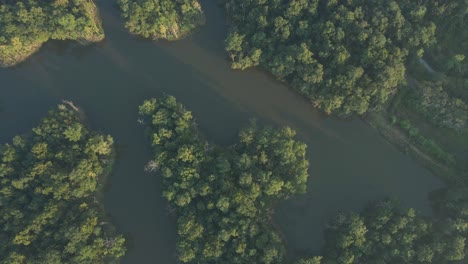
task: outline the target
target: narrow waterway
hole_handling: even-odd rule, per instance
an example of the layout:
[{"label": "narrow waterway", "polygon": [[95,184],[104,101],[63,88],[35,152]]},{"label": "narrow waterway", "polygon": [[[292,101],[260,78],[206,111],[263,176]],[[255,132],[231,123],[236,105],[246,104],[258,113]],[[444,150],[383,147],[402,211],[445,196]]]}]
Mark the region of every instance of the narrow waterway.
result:
[{"label": "narrow waterway", "polygon": [[259,70],[237,71],[230,70],[223,48],[227,28],[222,10],[211,0],[202,1],[207,17],[207,25],[187,39],[172,43],[147,41],[127,34],[114,1],[97,0],[106,33],[106,40],[99,44],[83,47],[71,42],[49,42],[25,63],[13,68],[0,70],[0,143],[5,143],[15,134],[28,132],[53,107],[63,99],[72,100],[87,113],[92,128],[111,134],[117,144],[119,155],[105,198],[106,209],[119,230],[127,236],[130,248],[122,264],[176,263],[175,245],[177,238],[174,221],[161,194],[158,177],[143,172],[144,165],[152,157],[142,129],[137,122],[137,107],[144,99],[169,94],[174,95],[192,111],[203,133],[214,143],[228,145],[236,140],[237,131],[249,123],[249,119],[256,118],[259,122],[271,125],[288,125],[297,130],[299,138],[307,143],[311,174],[308,193],[281,203],[275,214],[275,220],[285,237],[291,252],[319,250],[323,242],[322,232],[327,218],[341,211],[359,210],[370,200],[391,196],[400,198],[405,205],[414,207],[424,213],[430,213],[426,193],[442,185],[433,175],[390,145],[373,130],[359,119],[343,120],[323,116],[304,100],[286,87]]}]

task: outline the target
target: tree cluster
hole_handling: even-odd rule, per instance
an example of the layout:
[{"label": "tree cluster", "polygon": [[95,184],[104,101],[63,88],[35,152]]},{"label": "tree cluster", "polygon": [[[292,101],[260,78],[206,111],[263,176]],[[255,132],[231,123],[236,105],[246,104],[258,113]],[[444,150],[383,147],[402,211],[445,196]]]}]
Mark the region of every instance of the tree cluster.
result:
[{"label": "tree cluster", "polygon": [[[443,72],[449,76],[455,77],[468,78],[468,29],[468,0],[453,0],[449,1],[439,0],[429,1],[431,5],[431,14],[437,22],[437,45],[430,49],[428,58],[433,65],[437,65],[437,70]],[[468,89],[468,84],[465,84],[465,89]]]},{"label": "tree cluster", "polygon": [[272,203],[298,193],[305,193],[308,176],[308,162],[305,157],[306,145],[294,139],[295,132],[289,128],[278,129],[258,128],[254,124],[240,132],[238,143],[228,148],[223,148],[211,145],[201,138],[191,114],[172,96],[159,100],[154,99],[146,101],[140,106],[139,111],[147,125],[155,156],[154,161],[150,162],[148,169],[157,171],[162,178],[163,194],[177,214],[178,232],[179,236],[178,251],[180,261],[190,263],[282,263],[285,250],[280,235],[273,227],[271,223]]},{"label": "tree cluster", "polygon": [[432,263],[438,264],[459,263],[464,260],[467,249],[466,241],[468,234],[468,188],[444,188],[431,193],[431,200],[435,214],[433,218],[419,216],[414,209],[404,209],[396,200],[388,199],[370,204],[361,214],[340,214],[329,222],[326,231],[326,244],[323,251],[323,257],[318,257],[301,259],[297,264],[345,264],[362,263],[385,264],[399,263],[403,264]]},{"label": "tree cluster", "polygon": [[468,104],[461,99],[451,96],[448,92],[447,86],[448,86],[447,82],[431,82],[425,81],[414,85],[410,91],[410,93],[405,100],[407,106],[414,109],[420,113],[433,124],[437,126],[452,129],[458,132],[462,132],[466,130],[468,125]]},{"label": "tree cluster", "polygon": [[125,252],[123,237],[115,234],[111,226],[103,221],[103,211],[96,196],[100,179],[111,167],[113,138],[89,131],[83,124],[77,112],[61,104],[58,110],[51,111],[29,135],[13,137],[13,142],[0,147],[0,241],[0,264],[36,264],[85,263],[106,263],[122,256]]},{"label": "tree cluster", "polygon": [[458,233],[447,233],[443,228],[443,223],[435,219],[429,219],[417,215],[414,209],[405,209],[399,206],[397,202],[390,200],[384,200],[370,206],[360,214],[340,215],[330,222],[326,232],[326,247],[324,253],[324,263],[350,264],[355,263],[406,263],[410,264],[423,263],[432,263],[443,264],[464,259],[465,253],[465,242],[466,236]]},{"label": "tree cluster", "polygon": [[9,0],[0,0],[0,66],[11,66],[20,62],[32,54],[45,42],[50,39],[65,40],[77,40],[83,42],[93,42],[102,40],[104,35],[94,2],[90,0]]},{"label": "tree cluster", "polygon": [[233,68],[242,69],[259,65],[269,71],[277,78],[289,84],[299,92],[309,98],[315,106],[320,108],[328,113],[337,112],[341,114],[364,113],[370,108],[379,107],[392,95],[397,91],[397,87],[404,79],[406,58],[411,54],[421,56],[425,47],[435,41],[436,26],[431,20],[426,3],[422,1],[402,0],[385,1],[375,0],[356,0],[350,1],[326,0],[225,0],[226,9],[232,23],[231,30],[226,40],[226,50],[231,58]]},{"label": "tree cluster", "polygon": [[468,187],[459,187],[457,188],[447,188],[441,189],[431,193],[431,202],[437,217],[445,220],[445,232],[449,234],[468,236]]},{"label": "tree cluster", "polygon": [[175,40],[183,37],[204,23],[205,18],[198,0],[118,0],[125,22],[125,26],[131,33],[143,36],[143,37],[153,39],[160,39]]}]

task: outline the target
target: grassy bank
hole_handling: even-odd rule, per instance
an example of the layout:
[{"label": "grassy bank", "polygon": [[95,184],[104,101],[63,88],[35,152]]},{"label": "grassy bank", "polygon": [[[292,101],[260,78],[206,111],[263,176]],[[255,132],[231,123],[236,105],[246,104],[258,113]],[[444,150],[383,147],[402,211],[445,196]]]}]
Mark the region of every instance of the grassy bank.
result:
[{"label": "grassy bank", "polygon": [[407,82],[392,99],[387,107],[383,110],[371,112],[364,119],[390,142],[402,151],[407,153],[449,184],[459,185],[468,183],[468,132],[466,120],[468,116],[465,99],[453,92],[462,88],[456,86],[452,79],[443,73],[428,69],[422,64],[413,61],[409,67]]},{"label": "grassy bank", "polygon": [[431,171],[439,177],[450,183],[457,184],[466,182],[466,179],[459,176],[461,171],[454,157],[454,155],[446,151],[434,141],[420,134],[420,132],[414,134],[415,128],[406,129],[401,126],[401,123],[406,124],[411,121],[406,120],[399,121],[397,117],[387,111],[381,111],[377,112],[372,112],[367,115],[364,120],[375,129],[387,140],[403,152],[409,155]]}]

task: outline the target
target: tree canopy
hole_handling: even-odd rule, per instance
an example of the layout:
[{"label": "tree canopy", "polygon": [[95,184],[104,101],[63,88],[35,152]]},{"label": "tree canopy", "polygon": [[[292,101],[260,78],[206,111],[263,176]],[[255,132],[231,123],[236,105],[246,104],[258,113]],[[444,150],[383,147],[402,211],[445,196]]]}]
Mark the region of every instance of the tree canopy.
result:
[{"label": "tree canopy", "polygon": [[175,40],[183,37],[204,23],[205,18],[198,0],[118,0],[125,22],[125,26],[131,33],[143,36],[143,37],[153,39],[160,39]]},{"label": "tree canopy", "polygon": [[232,68],[243,69],[258,65],[266,69],[279,79],[289,84],[299,92],[309,98],[313,104],[328,113],[335,112],[342,114],[364,113],[370,108],[381,106],[387,99],[397,91],[397,87],[404,79],[406,58],[412,54],[421,56],[426,46],[434,42],[436,26],[431,20],[426,1],[398,0],[389,1],[367,0],[340,1],[335,0],[225,0],[226,9],[231,21],[231,29],[226,41],[226,50],[232,60]]},{"label": "tree canopy", "polygon": [[438,217],[444,219],[446,224],[444,225],[444,229],[446,233],[451,234],[459,234],[468,237],[468,187],[459,187],[457,188],[447,188],[435,191],[436,192],[431,193],[433,207]]},{"label": "tree canopy", "polygon": [[295,132],[289,128],[277,129],[259,128],[254,124],[240,132],[238,143],[228,148],[224,148],[208,144],[199,134],[192,116],[173,96],[158,100],[154,99],[146,101],[140,106],[139,111],[147,126],[155,156],[154,160],[148,164],[148,169],[157,171],[162,179],[163,195],[177,214],[179,240],[178,245],[179,261],[190,263],[282,263],[285,250],[280,235],[271,225],[272,202],[287,198],[292,195],[305,192],[308,175],[308,163],[305,157],[306,145],[294,139]]},{"label": "tree canopy", "polygon": [[118,259],[125,253],[124,238],[114,232],[112,226],[103,221],[103,210],[97,197],[97,191],[102,177],[110,168],[112,161],[112,149],[113,141],[111,137],[96,133],[87,129],[80,119],[79,114],[61,104],[58,109],[50,112],[29,135],[15,136],[11,142],[0,147],[0,240],[0,264],[43,263],[57,264],[62,263],[107,263],[111,260]]},{"label": "tree canopy", "polygon": [[93,1],[89,0],[14,0],[0,0],[0,66],[11,66],[22,61],[38,50],[43,43],[50,39],[65,40],[77,40],[83,43],[101,41],[104,37],[104,33],[98,16],[96,7]]},{"label": "tree canopy", "polygon": [[[438,71],[443,72],[450,77],[468,78],[468,30],[468,1],[466,0],[455,0],[449,1],[439,0],[429,1],[431,5],[430,12],[437,22],[437,45],[434,45],[429,51],[428,58]],[[468,85],[465,80],[465,89],[468,89]]]},{"label": "tree canopy", "polygon": [[441,223],[435,220],[418,216],[414,209],[404,209],[393,200],[385,200],[381,202],[372,204],[361,214],[340,215],[330,222],[326,234],[325,263],[409,263],[413,264],[420,263],[435,263],[439,264],[462,260],[465,253],[465,237],[460,234],[448,234],[442,230]]},{"label": "tree canopy", "polygon": [[347,264],[362,263],[385,264],[399,263],[403,264],[432,263],[436,264],[459,263],[464,260],[467,249],[466,240],[468,233],[468,210],[467,206],[468,192],[466,188],[457,188],[455,189],[442,189],[431,194],[435,216],[432,218],[420,216],[413,208],[403,208],[397,200],[387,199],[372,203],[359,214],[354,213],[346,214],[341,213],[329,221],[325,234],[326,243],[321,256],[299,260],[296,264]]}]

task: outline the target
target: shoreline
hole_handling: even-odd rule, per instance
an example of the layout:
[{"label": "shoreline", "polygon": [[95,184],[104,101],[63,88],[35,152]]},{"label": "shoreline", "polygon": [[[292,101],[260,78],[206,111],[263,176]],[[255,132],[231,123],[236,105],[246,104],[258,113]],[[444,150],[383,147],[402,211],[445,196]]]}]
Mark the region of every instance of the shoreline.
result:
[{"label": "shoreline", "polygon": [[[14,54],[13,56],[9,56],[1,57],[0,55],[0,68],[7,68],[15,66],[25,61],[40,50],[44,43],[52,39],[48,39],[48,40],[39,44],[36,44],[29,46],[28,51],[23,53],[24,52]],[[73,41],[77,41],[79,44],[84,46],[88,45],[102,41],[105,37],[104,33],[91,38],[82,38],[73,40]]]},{"label": "shoreline", "polygon": [[[15,66],[25,61],[34,54],[40,50],[43,44],[53,39],[49,36],[45,39],[37,39],[32,43],[28,45],[22,45],[20,49],[15,52],[10,52],[8,51],[2,52],[2,48],[3,49],[7,50],[12,48],[12,45],[0,45],[0,68],[7,68]],[[104,30],[102,26],[102,22],[99,15],[98,8],[94,1],[91,1],[86,3],[84,7],[86,14],[89,14],[89,18],[94,22],[95,30],[96,30],[92,35],[88,36],[80,36],[75,39],[69,39],[67,40],[77,41],[81,45],[87,45],[99,42],[105,39],[105,35]]]},{"label": "shoreline", "polygon": [[425,168],[432,172],[434,175],[448,185],[464,184],[455,166],[449,166],[439,161],[413,142],[411,140],[401,129],[389,122],[390,116],[386,110],[381,110],[378,112],[370,112],[365,116],[361,117],[364,122],[374,129],[390,144],[406,155],[410,157]]},{"label": "shoreline", "polygon": [[[98,224],[108,235],[115,236],[121,235],[125,240],[125,245],[127,240],[124,234],[118,232],[118,229],[105,207],[104,199],[107,188],[111,183],[111,178],[118,156],[114,142],[111,146],[111,150],[109,154],[101,159],[100,158],[100,163],[102,163],[102,172],[96,176],[96,189],[88,198],[88,204],[96,210],[99,222]],[[71,108],[71,110],[75,112],[80,122],[91,134],[100,135],[103,137],[109,137],[113,138],[111,135],[94,130],[93,130],[89,124],[88,118],[85,112],[82,108],[76,106],[72,101],[62,100],[62,103]]]},{"label": "shoreline", "polygon": [[194,24],[192,29],[186,31],[181,33],[181,34],[176,37],[169,37],[171,38],[166,37],[162,37],[154,36],[146,37],[141,34],[137,33],[135,33],[127,29],[126,29],[129,34],[133,36],[139,37],[146,40],[155,41],[165,41],[172,42],[180,40],[182,40],[193,34],[199,30],[200,30],[200,27],[204,26],[206,22],[206,19],[202,12],[203,17],[200,21],[200,23]]}]

